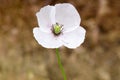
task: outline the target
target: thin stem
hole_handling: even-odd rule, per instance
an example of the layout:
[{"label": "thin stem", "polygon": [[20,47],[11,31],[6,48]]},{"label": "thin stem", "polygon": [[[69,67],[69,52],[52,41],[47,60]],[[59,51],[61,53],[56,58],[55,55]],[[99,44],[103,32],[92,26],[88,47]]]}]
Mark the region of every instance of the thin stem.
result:
[{"label": "thin stem", "polygon": [[64,78],[64,80],[67,80],[65,72],[61,62],[61,58],[60,57],[58,48],[56,48],[56,53],[58,61],[59,66],[61,71]]}]

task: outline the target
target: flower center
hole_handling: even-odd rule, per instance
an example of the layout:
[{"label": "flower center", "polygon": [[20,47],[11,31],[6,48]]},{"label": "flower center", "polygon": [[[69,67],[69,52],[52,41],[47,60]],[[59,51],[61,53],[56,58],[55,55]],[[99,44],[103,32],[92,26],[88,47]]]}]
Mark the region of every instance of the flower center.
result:
[{"label": "flower center", "polygon": [[61,25],[57,23],[53,25],[53,32],[55,35],[59,35],[61,33],[62,29],[62,25]]}]

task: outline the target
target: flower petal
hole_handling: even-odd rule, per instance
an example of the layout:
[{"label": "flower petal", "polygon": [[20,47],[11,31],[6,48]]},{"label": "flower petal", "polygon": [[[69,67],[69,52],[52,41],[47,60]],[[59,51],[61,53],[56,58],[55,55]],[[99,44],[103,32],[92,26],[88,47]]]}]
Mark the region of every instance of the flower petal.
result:
[{"label": "flower petal", "polygon": [[83,43],[85,38],[85,34],[86,32],[84,28],[80,27],[79,27],[74,30],[70,32],[64,33],[63,34],[61,37],[61,39],[63,43],[63,45],[69,48],[75,48],[79,46]]},{"label": "flower petal", "polygon": [[60,41],[58,37],[56,37],[51,33],[52,34],[41,31],[41,29],[36,27],[36,28],[33,29],[33,33],[35,38],[39,44],[46,48],[60,48],[58,47],[62,46],[62,42]]},{"label": "flower petal", "polygon": [[80,21],[81,21],[79,14],[73,5],[68,3],[65,3],[61,4],[57,4],[55,5],[56,9],[56,15],[55,13],[56,22],[58,22],[58,23],[63,25],[63,28],[66,32],[66,30],[69,31],[70,29],[70,31],[75,29],[76,27],[80,25]]},{"label": "flower petal", "polygon": [[40,11],[36,13],[37,18],[38,22],[39,25],[42,31],[47,32],[49,31],[49,33],[53,23],[54,25],[55,23],[55,7],[53,6],[48,6],[50,5],[46,6],[42,8],[41,9]]}]

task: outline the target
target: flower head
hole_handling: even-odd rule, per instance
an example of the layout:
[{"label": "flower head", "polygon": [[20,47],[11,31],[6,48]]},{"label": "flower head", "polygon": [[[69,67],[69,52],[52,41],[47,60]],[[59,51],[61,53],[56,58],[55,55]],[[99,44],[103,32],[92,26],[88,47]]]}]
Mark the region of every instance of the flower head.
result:
[{"label": "flower head", "polygon": [[51,6],[49,5],[42,8],[41,9],[40,11],[36,13],[37,18],[38,22],[38,23],[40,27],[37,27],[33,29],[34,36],[36,40],[37,40],[39,44],[46,48],[58,48],[62,46],[63,45],[69,48],[75,48],[79,46],[84,42],[85,36],[85,32],[86,32],[84,28],[80,27],[80,24],[81,20],[79,14],[73,5],[72,5],[68,3],[65,3],[61,4],[56,4],[55,6]]}]

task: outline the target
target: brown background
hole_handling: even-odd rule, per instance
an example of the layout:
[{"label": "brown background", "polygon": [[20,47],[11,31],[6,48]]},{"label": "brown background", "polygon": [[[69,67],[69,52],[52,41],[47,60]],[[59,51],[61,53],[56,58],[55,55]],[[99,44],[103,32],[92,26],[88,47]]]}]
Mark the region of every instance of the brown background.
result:
[{"label": "brown background", "polygon": [[40,46],[36,41],[33,36],[32,29],[37,26],[38,26],[37,20],[35,15],[39,10],[42,7],[49,4],[53,5],[57,3],[61,3],[68,2],[73,4],[77,9],[81,16],[82,21],[81,24],[86,30],[87,32],[85,41],[81,46],[76,49],[72,50],[61,46],[60,51],[63,65],[64,65],[68,80],[120,80],[120,0],[0,0],[0,80],[63,80],[63,79],[60,72],[55,53],[55,50],[51,49],[46,49]]}]

